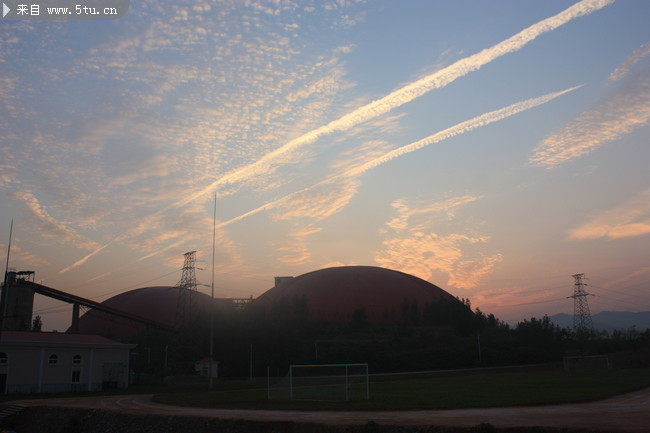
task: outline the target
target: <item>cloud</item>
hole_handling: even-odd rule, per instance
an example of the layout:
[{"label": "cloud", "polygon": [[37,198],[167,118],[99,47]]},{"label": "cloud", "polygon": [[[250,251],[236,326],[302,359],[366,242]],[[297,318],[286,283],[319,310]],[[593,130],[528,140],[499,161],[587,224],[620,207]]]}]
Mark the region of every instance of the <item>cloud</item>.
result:
[{"label": "cloud", "polygon": [[497,44],[480,52],[462,59],[453,64],[406,85],[377,100],[371,102],[327,124],[312,130],[288,142],[263,156],[252,163],[230,171],[205,187],[177,202],[175,206],[181,206],[226,185],[245,181],[271,171],[274,164],[291,159],[290,155],[304,145],[311,143],[326,135],[347,130],[361,123],[387,113],[435,89],[442,88],[459,78],[479,69],[483,66],[504,55],[518,50],[544,33],[551,31],[577,18],[594,12],[611,4],[614,0],[583,0],[554,16],[541,21]]},{"label": "cloud", "polygon": [[[472,295],[472,300],[474,304],[479,304],[484,311],[488,310],[500,309],[512,307],[518,307],[518,315],[522,316],[521,309],[528,305],[555,303],[566,303],[566,293],[552,289],[534,290],[529,286],[513,285],[515,286],[504,286],[494,289],[480,290]],[[560,289],[565,291],[565,288]]]},{"label": "cloud", "polygon": [[[540,35],[609,4],[605,1],[583,1],[548,19],[533,25],[511,38],[402,87],[329,123],[323,116],[340,106],[342,92],[349,88],[343,56],[350,52],[350,45],[341,44],[323,54],[297,43],[302,28],[290,26],[304,10],[288,11],[279,3],[270,8],[283,11],[276,20],[259,20],[266,12],[235,2],[224,4],[217,13],[190,13],[171,21],[157,2],[150,2],[138,12],[149,24],[145,27],[114,33],[93,44],[92,49],[70,52],[64,67],[52,49],[61,38],[72,39],[80,34],[74,30],[52,28],[33,53],[36,60],[27,84],[16,61],[29,45],[18,45],[8,54],[2,54],[9,68],[1,88],[12,95],[30,88],[29,98],[40,101],[22,119],[33,126],[14,138],[23,165],[16,165],[16,173],[33,173],[33,177],[23,176],[19,181],[36,196],[56,197],[56,204],[43,213],[32,210],[40,221],[48,222],[76,245],[99,252],[111,243],[89,241],[70,228],[72,219],[78,227],[122,234],[111,242],[121,242],[145,255],[178,242],[182,236],[165,240],[156,238],[153,229],[174,231],[182,226],[189,242],[196,242],[194,218],[202,209],[187,204],[204,204],[217,186],[224,195],[238,183],[256,181],[259,189],[285,183],[285,178],[268,176],[280,165],[304,163],[304,151],[320,137],[364,125],[434,89],[442,87],[505,54],[516,51]],[[227,221],[222,226],[266,209],[278,209],[275,219],[304,217],[319,220],[339,212],[355,195],[359,184],[356,177],[369,168],[368,160],[377,161],[377,154],[369,152],[359,157],[350,154],[348,165],[331,166],[335,177]],[[151,153],[137,154],[140,165],[114,157],[112,166],[105,157],[127,136]],[[341,3],[338,12],[313,25],[331,28],[333,23],[354,22],[359,18],[340,10],[351,5]],[[20,33],[36,41],[42,34],[31,31]],[[66,268],[66,272],[93,257],[89,255]],[[59,102],[66,101],[66,109],[56,112]],[[246,30],[263,27],[264,35]],[[154,238],[150,244],[144,239],[150,234]],[[290,201],[294,209],[281,207]]]},{"label": "cloud", "polygon": [[490,274],[493,270],[502,260],[502,255],[499,253],[481,254],[476,258],[464,260],[459,260],[450,274],[450,278],[448,284],[461,288],[473,288],[478,286],[484,276]]},{"label": "cloud", "polygon": [[307,238],[312,235],[321,231],[323,229],[311,226],[307,226],[293,231],[289,234],[287,239],[277,242],[277,250],[283,253],[278,259],[279,262],[289,265],[297,265],[306,263],[310,260],[312,255],[307,243]]},{"label": "cloud", "polygon": [[93,251],[82,258],[78,260],[69,266],[59,270],[57,274],[62,274],[67,272],[83,264],[88,260],[106,248],[110,244],[106,244]]},{"label": "cloud", "polygon": [[462,196],[451,197],[445,200],[427,204],[423,203],[413,208],[409,206],[405,200],[397,200],[392,203],[392,207],[397,211],[397,216],[391,220],[387,222],[387,226],[396,231],[408,229],[418,231],[424,228],[411,220],[415,217],[422,216],[436,212],[445,213],[448,219],[452,219],[455,215],[455,210],[459,207],[483,198],[483,196],[467,195]]},{"label": "cloud", "polygon": [[378,158],[369,161],[350,170],[343,175],[348,176],[357,176],[373,168],[398,157],[425,147],[490,124],[546,103],[556,98],[581,87],[582,86],[576,86],[559,92],[555,92],[544,95],[540,97],[528,99],[497,110],[486,113],[469,120],[461,123],[413,143],[395,149]]},{"label": "cloud", "polygon": [[449,214],[449,210],[477,200],[482,197],[466,195],[457,197],[451,197],[442,201],[411,206],[404,200],[398,200],[392,203],[398,215],[386,223],[386,227],[383,231],[387,238],[383,242],[383,249],[374,253],[374,260],[379,266],[395,269],[430,280],[437,271],[448,275],[447,284],[466,289],[476,287],[484,275],[489,274],[502,259],[501,253],[486,253],[483,246],[489,241],[489,237],[472,233],[458,233],[451,229],[447,234],[440,233],[444,225],[442,221],[456,218],[454,213]]},{"label": "cloud", "polygon": [[39,231],[41,235],[46,238],[54,238],[63,243],[72,245],[78,248],[87,249],[93,249],[98,248],[99,244],[84,237],[64,223],[59,221],[50,215],[31,191],[18,191],[14,193],[14,197],[23,203],[24,209],[28,211],[30,220],[35,225],[31,227]]},{"label": "cloud", "polygon": [[372,140],[364,142],[360,145],[340,153],[335,159],[330,162],[329,167],[330,172],[334,174],[349,171],[364,164],[368,161],[384,155],[395,147],[383,140]]},{"label": "cloud", "polygon": [[629,76],[615,95],[591,109],[583,113],[574,120],[548,136],[537,145],[528,161],[533,165],[552,169],[563,163],[590,153],[604,144],[615,141],[643,126],[647,125],[650,121],[650,76],[647,71],[635,75]]},{"label": "cloud", "polygon": [[623,289],[635,286],[647,287],[647,281],[650,276],[650,266],[645,266],[628,273],[621,277],[605,283],[603,288],[611,289],[609,288],[619,289]]},{"label": "cloud", "polygon": [[550,93],[540,97],[528,99],[494,111],[486,113],[461,123],[418,141],[387,152],[380,156],[376,156],[371,152],[369,158],[360,158],[349,164],[338,163],[334,166],[344,167],[345,171],[333,174],[324,180],[261,206],[246,213],[223,222],[218,226],[223,227],[264,211],[274,209],[279,209],[275,219],[287,219],[297,217],[308,217],[321,220],[330,216],[341,210],[354,196],[360,184],[357,178],[366,172],[396,158],[415,151],[425,147],[490,124],[546,103],[580,87],[576,86],[559,92]]},{"label": "cloud", "polygon": [[137,146],[132,145],[127,149],[121,149],[120,164],[113,164],[111,170],[115,171],[113,185],[131,185],[152,178],[159,178],[177,175],[178,169],[178,162],[175,156],[162,154],[149,149],[141,149]]},{"label": "cloud", "polygon": [[139,262],[158,255],[164,253],[173,249],[177,249],[186,241],[183,239],[177,241],[167,245],[163,247],[157,247],[151,252],[137,259],[136,261]]},{"label": "cloud", "polygon": [[[23,250],[15,241],[11,247],[11,254],[9,263],[10,267],[16,268],[19,270],[24,270],[27,268],[31,269],[48,266],[50,263],[46,260],[28,251]],[[9,247],[5,244],[0,243],[0,251],[6,252]],[[6,263],[6,254],[1,259],[3,263]]]},{"label": "cloud", "polygon": [[[18,78],[0,77],[0,106],[3,110],[5,119],[1,121],[7,121],[7,118],[13,118],[17,117],[19,111],[15,104],[16,104],[18,97],[16,94],[16,85],[18,82]],[[0,57],[0,63],[2,63],[1,56]]]},{"label": "cloud", "polygon": [[631,69],[643,59],[650,55],[650,42],[647,42],[638,49],[633,52],[624,62],[611,73],[609,77],[609,81],[616,81],[620,80],[624,78],[629,74]]},{"label": "cloud", "polygon": [[[369,170],[396,158],[427,146],[506,118],[548,102],[579,87],[573,87],[568,89],[519,102],[498,110],[492,111],[456,125],[426,138],[387,152],[380,156],[376,156],[376,151],[384,146],[374,143],[367,149],[366,158],[354,158],[347,163],[339,162],[334,163],[333,167],[345,170],[311,186],[284,196],[231,219],[219,222],[216,228],[221,229],[229,225],[268,210],[277,210],[273,217],[277,220],[286,220],[294,218],[308,218],[316,220],[323,220],[338,212],[349,203],[356,193],[360,184],[358,177]],[[155,231],[160,227],[179,227],[179,221],[165,223],[166,208],[144,218],[137,227],[121,234],[115,240],[130,243],[134,249],[142,250],[142,243],[136,239],[149,233],[156,239]],[[185,218],[192,218],[205,212],[201,207],[196,207],[191,210],[186,207]],[[106,247],[108,244],[59,272],[65,272],[82,264],[95,253]],[[148,239],[147,243],[159,246],[159,241]],[[241,257],[235,254],[236,262],[241,263]],[[294,260],[306,259],[306,256],[294,257]],[[188,219],[182,226],[188,226],[192,221]],[[166,239],[171,235],[167,233],[162,235]],[[148,253],[155,251],[150,249]]]},{"label": "cloud", "polygon": [[87,284],[96,281],[109,275],[113,273],[115,271],[110,271],[106,272],[91,278],[85,281],[84,284]]},{"label": "cloud", "polygon": [[[11,184],[13,168],[24,188],[57,199],[56,210],[83,227],[130,234],[118,239],[122,240],[141,235],[132,230],[133,222],[145,220],[152,214],[169,212],[167,205],[191,194],[197,187],[213,181],[218,174],[260,158],[273,147],[323,123],[323,113],[328,113],[349,84],[344,78],[346,71],[341,57],[350,52],[350,45],[321,49],[320,40],[299,42],[302,29],[286,26],[299,21],[304,12],[277,2],[267,6],[281,14],[271,20],[259,20],[267,14],[250,2],[221,2],[218,10],[206,3],[196,5],[178,22],[164,7],[187,12],[188,6],[147,2],[138,12],[138,17],[148,25],[98,36],[89,49],[70,52],[63,64],[52,48],[60,40],[73,40],[84,33],[80,30],[56,28],[34,32],[20,31],[26,42],[0,55],[9,67],[0,81],[0,105],[16,100],[33,111],[21,113],[21,120],[32,127],[15,130],[12,152],[22,164],[15,164],[5,157],[5,167],[0,167],[0,187]],[[22,56],[31,41],[38,41],[28,79],[24,74]],[[314,23],[310,31],[329,27],[345,7]],[[280,184],[286,179],[268,177],[260,181],[259,189]]]},{"label": "cloud", "polygon": [[614,239],[646,235],[650,233],[650,189],[641,193],[622,205],[596,216],[586,223],[570,231],[568,238],[574,240],[579,240],[605,238]]},{"label": "cloud", "polygon": [[12,165],[4,164],[0,163],[0,191],[6,188],[12,183],[16,176],[16,172],[15,167],[11,166]]},{"label": "cloud", "polygon": [[274,218],[278,220],[285,220],[295,218],[307,218],[319,221],[325,219],[338,212],[347,205],[356,194],[360,183],[359,179],[349,178],[345,179],[339,178],[334,179],[321,182],[313,186],[289,195],[276,203],[275,208]]}]

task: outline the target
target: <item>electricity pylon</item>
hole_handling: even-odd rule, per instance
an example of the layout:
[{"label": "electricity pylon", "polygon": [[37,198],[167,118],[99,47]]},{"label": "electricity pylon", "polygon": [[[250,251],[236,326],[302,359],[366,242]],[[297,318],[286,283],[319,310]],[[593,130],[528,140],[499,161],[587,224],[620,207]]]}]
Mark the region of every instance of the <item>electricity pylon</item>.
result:
[{"label": "electricity pylon", "polygon": [[180,328],[190,322],[194,311],[194,300],[197,289],[197,284],[195,268],[196,256],[196,251],[192,251],[184,254],[184,262],[181,279],[177,285],[179,292],[175,322],[176,327]]},{"label": "electricity pylon", "polygon": [[568,298],[574,298],[574,306],[573,327],[575,332],[580,333],[589,333],[593,331],[593,324],[587,300],[587,296],[593,296],[584,289],[585,284],[583,281],[584,277],[584,273],[572,275],[575,279],[574,290],[574,294]]}]

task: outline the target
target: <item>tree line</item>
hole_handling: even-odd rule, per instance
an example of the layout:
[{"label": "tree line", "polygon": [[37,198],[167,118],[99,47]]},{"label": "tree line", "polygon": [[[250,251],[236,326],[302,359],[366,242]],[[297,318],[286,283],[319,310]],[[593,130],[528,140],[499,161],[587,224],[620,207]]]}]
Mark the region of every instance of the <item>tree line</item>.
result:
[{"label": "tree line", "polygon": [[[560,362],[565,355],[585,355],[625,353],[627,366],[650,366],[650,331],[622,330],[613,332],[581,333],[553,324],[547,316],[527,319],[511,326],[490,314],[472,308],[469,299],[441,299],[422,305],[406,301],[401,307],[401,320],[392,324],[370,324],[364,309],[357,309],[345,323],[313,323],[306,319],[306,305],[299,299],[278,307],[267,314],[251,305],[240,311],[222,311],[214,317],[213,338],[214,359],[219,362],[220,377],[248,377],[251,373],[255,376],[282,375],[290,364],[331,363],[368,363],[372,373],[464,368]],[[172,374],[192,374],[196,361],[209,356],[210,336],[210,316],[203,314],[196,317],[175,335],[157,331],[144,332],[136,338],[134,368],[157,377]],[[294,307],[298,314],[291,313]]]}]

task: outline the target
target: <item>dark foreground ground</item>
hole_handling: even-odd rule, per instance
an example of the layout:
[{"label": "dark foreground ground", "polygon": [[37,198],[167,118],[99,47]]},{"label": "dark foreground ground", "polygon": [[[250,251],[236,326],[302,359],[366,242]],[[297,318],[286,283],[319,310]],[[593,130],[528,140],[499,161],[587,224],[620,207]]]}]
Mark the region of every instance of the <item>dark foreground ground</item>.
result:
[{"label": "dark foreground ground", "polygon": [[635,391],[598,401],[552,405],[454,409],[450,410],[321,411],[225,409],[166,405],[152,401],[153,395],[79,396],[66,398],[34,399],[8,402],[5,406],[20,406],[23,411],[0,421],[0,432],[33,433],[224,433],[465,433],[585,433],[589,432],[608,433],[650,433],[650,387]]},{"label": "dark foreground ground", "polygon": [[359,433],[546,433],[585,433],[595,431],[588,429],[533,427],[498,428],[484,422],[473,427],[423,426],[393,426],[378,424],[371,421],[365,424],[345,426],[301,423],[286,421],[259,422],[239,420],[226,420],[210,418],[121,413],[105,410],[40,406],[27,408],[19,414],[3,422],[3,429],[0,433],[14,432],[19,433],[181,433],[185,432],[200,433]]}]

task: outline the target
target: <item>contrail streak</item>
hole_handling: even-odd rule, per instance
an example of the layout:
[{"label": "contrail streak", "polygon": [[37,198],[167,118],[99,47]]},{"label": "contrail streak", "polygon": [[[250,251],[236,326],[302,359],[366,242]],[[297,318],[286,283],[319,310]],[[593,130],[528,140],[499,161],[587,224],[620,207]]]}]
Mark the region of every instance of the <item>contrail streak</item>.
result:
[{"label": "contrail streak", "polygon": [[347,130],[361,123],[386,113],[411,101],[435,89],[442,88],[460,77],[477,70],[486,64],[504,55],[518,50],[541,35],[557,28],[576,18],[590,14],[611,4],[615,0],[583,0],[556,15],[541,21],[527,28],[507,39],[478,53],[462,59],[447,67],[428,75],[359,108],[342,117],[290,141],[251,164],[244,167],[232,170],[206,187],[170,206],[177,207],[188,203],[224,184],[239,182],[264,173],[276,161],[290,152],[304,145],[312,143],[322,136],[335,132]]},{"label": "contrail streak", "polygon": [[294,197],[336,180],[355,178],[372,169],[405,154],[410,153],[425,147],[490,124],[546,103],[556,98],[581,87],[580,85],[562,91],[550,93],[539,97],[518,102],[497,110],[489,112],[460,123],[423,139],[393,150],[364,164],[328,178],[311,186],[289,194],[281,198],[263,205],[244,214],[218,224],[218,228],[226,226],[266,210],[276,208]]},{"label": "contrail streak", "polygon": [[101,246],[77,261],[71,265],[57,272],[57,275],[59,275],[69,271],[85,263],[89,259],[103,250],[118,240],[126,234],[124,233],[114,237],[112,240]]},{"label": "contrail streak", "polygon": [[461,123],[418,141],[391,151],[380,157],[374,159],[337,176],[338,177],[347,177],[358,176],[375,167],[403,155],[444,140],[503,119],[543,104],[581,87],[580,85],[558,92],[552,93],[513,104],[504,108],[483,114],[470,120]]},{"label": "contrail streak", "polygon": [[71,265],[59,271],[58,272],[59,275],[64,273],[83,264],[84,263],[89,259],[110,245],[110,243],[109,243],[100,247],[87,255],[81,259],[77,261]]},{"label": "contrail streak", "polygon": [[[320,137],[339,131],[345,131],[361,123],[379,116],[405,104],[435,89],[441,88],[461,77],[504,55],[518,50],[544,33],[552,31],[576,18],[590,14],[611,4],[615,0],[583,0],[555,15],[530,26],[509,38],[478,53],[462,59],[447,67],[426,76],[355,110],[342,117],[290,141],[247,166],[232,170],[202,189],[158,211],[154,215],[160,214],[172,208],[179,207],[189,203],[223,185],[239,182],[264,173],[273,163],[277,163],[282,157],[304,145],[315,142]],[[78,266],[108,245],[104,245],[74,264],[60,271],[59,275]]]}]

